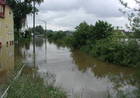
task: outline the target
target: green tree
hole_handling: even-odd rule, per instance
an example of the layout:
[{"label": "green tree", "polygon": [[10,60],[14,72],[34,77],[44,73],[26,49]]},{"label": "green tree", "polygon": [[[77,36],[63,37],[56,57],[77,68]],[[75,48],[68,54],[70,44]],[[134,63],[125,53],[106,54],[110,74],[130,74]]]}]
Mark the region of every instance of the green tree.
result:
[{"label": "green tree", "polygon": [[86,45],[91,45],[97,41],[97,40],[101,40],[102,39],[107,38],[112,35],[113,28],[112,25],[106,22],[102,21],[97,21],[95,25],[96,26],[90,25],[89,26],[86,22],[82,22],[80,25],[76,27],[76,30],[73,35],[73,40],[72,44],[73,42],[73,47],[77,48],[81,48],[79,47]]},{"label": "green tree", "polygon": [[34,32],[35,30],[35,33],[36,35],[45,34],[45,31],[41,25],[37,26],[36,25]]},{"label": "green tree", "polygon": [[40,4],[45,0],[24,0],[24,2],[31,3],[34,1],[38,4]]},{"label": "green tree", "polygon": [[107,38],[112,35],[113,30],[113,26],[110,24],[106,22],[102,21],[100,21],[100,20],[96,22],[94,29],[94,37],[97,41],[98,40],[102,39]]},{"label": "green tree", "polygon": [[[20,29],[25,25],[25,23],[27,18],[27,14],[28,15],[33,13],[34,6],[33,8],[32,3],[34,0],[23,0],[21,3],[21,0],[7,0],[7,4],[12,8],[14,15],[14,27],[16,34],[15,34],[18,38],[19,36]],[[39,4],[44,1],[42,0],[35,0],[36,3]],[[37,12],[37,8],[35,8],[36,10]]]},{"label": "green tree", "polygon": [[73,42],[73,46],[76,48],[79,48],[84,45],[86,45],[86,41],[88,40],[89,36],[89,30],[90,26],[85,22],[81,22],[83,23],[80,23],[80,25],[76,27],[76,31],[74,32],[73,37],[74,38],[72,44]]}]

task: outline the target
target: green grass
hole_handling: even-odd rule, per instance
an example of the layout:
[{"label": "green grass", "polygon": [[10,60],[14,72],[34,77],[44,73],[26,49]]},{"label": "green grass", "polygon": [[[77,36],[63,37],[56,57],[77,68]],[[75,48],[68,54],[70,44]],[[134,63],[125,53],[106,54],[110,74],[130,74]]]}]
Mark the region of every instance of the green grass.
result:
[{"label": "green grass", "polygon": [[13,82],[8,92],[7,98],[66,98],[66,96],[65,92],[61,91],[59,88],[55,88],[55,87],[49,85],[45,86],[44,83],[43,79],[38,76],[27,75],[23,74],[24,75],[21,75],[18,79]]}]

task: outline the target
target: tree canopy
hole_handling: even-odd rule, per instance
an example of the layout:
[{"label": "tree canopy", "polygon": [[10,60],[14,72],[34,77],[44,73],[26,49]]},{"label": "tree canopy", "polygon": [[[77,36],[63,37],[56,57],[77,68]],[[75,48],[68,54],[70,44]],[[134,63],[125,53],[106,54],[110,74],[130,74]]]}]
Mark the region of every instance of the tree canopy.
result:
[{"label": "tree canopy", "polygon": [[[44,0],[21,0],[23,1],[19,0],[7,0],[7,4],[12,8],[14,15],[14,26],[15,30],[19,32],[22,27],[23,26],[24,26],[26,21],[27,15],[31,14],[32,13],[33,13],[34,6],[33,8],[32,3],[34,1],[38,4],[42,3]],[[36,10],[37,12],[37,8],[35,8]]]},{"label": "tree canopy", "polygon": [[77,48],[90,43],[93,43],[94,41],[102,39],[107,38],[112,35],[113,27],[112,25],[104,21],[98,21],[94,24],[96,25],[89,25],[85,22],[82,22],[78,27],[77,25],[76,30],[73,35],[74,40],[73,44],[74,42],[73,46]]}]

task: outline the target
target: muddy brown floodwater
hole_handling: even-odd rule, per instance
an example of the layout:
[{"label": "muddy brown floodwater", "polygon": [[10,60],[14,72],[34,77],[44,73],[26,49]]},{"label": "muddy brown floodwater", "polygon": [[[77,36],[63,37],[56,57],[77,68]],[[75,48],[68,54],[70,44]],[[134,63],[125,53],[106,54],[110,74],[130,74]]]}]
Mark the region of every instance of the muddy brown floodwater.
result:
[{"label": "muddy brown floodwater", "polygon": [[[35,56],[33,53],[33,46],[32,42],[31,42],[15,45],[15,47],[12,46],[8,47],[2,47],[0,50],[0,85],[6,83],[7,79],[7,75],[10,70],[14,69],[14,66],[17,61],[20,62],[24,62],[27,67],[32,68],[36,67],[37,68],[37,72],[44,81],[50,81],[54,86],[59,87],[64,90],[67,94],[69,98],[122,98],[118,96],[128,96],[125,98],[137,98],[139,90],[139,79],[136,75],[137,71],[137,69],[133,68],[122,67],[118,65],[109,64],[98,60],[95,58],[89,56],[84,53],[77,50],[73,51],[66,47],[61,47],[53,43],[46,42],[43,38],[38,38],[35,43],[36,51]],[[43,73],[49,73],[50,77],[47,76]],[[33,63],[35,59],[35,66]]]}]

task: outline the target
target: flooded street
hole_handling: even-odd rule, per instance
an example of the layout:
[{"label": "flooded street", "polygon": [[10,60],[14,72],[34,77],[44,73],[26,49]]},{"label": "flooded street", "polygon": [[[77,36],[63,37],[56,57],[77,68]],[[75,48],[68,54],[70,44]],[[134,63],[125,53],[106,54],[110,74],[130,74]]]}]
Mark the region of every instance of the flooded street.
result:
[{"label": "flooded street", "polygon": [[[69,98],[109,98],[110,95],[111,97],[112,98],[116,98],[118,94],[126,94],[131,98],[136,98],[136,93],[139,88],[139,79],[134,74],[138,71],[134,68],[132,68],[122,67],[118,65],[114,65],[102,62],[94,58],[89,56],[84,53],[77,50],[73,51],[67,48],[60,47],[53,43],[48,43],[50,42],[43,40],[45,39],[37,39],[36,42],[36,46],[35,44],[36,50],[35,56],[34,58],[33,50],[33,46],[32,42],[31,42],[24,44],[14,45],[16,46],[3,47],[0,50],[0,85],[2,85],[7,82],[7,75],[10,71],[14,69],[14,64],[15,66],[17,62],[21,62],[24,63],[27,68],[36,68],[37,72],[44,81],[50,81],[54,86],[62,88],[65,92],[67,92]],[[48,73],[50,77],[46,77],[46,73]]]}]

